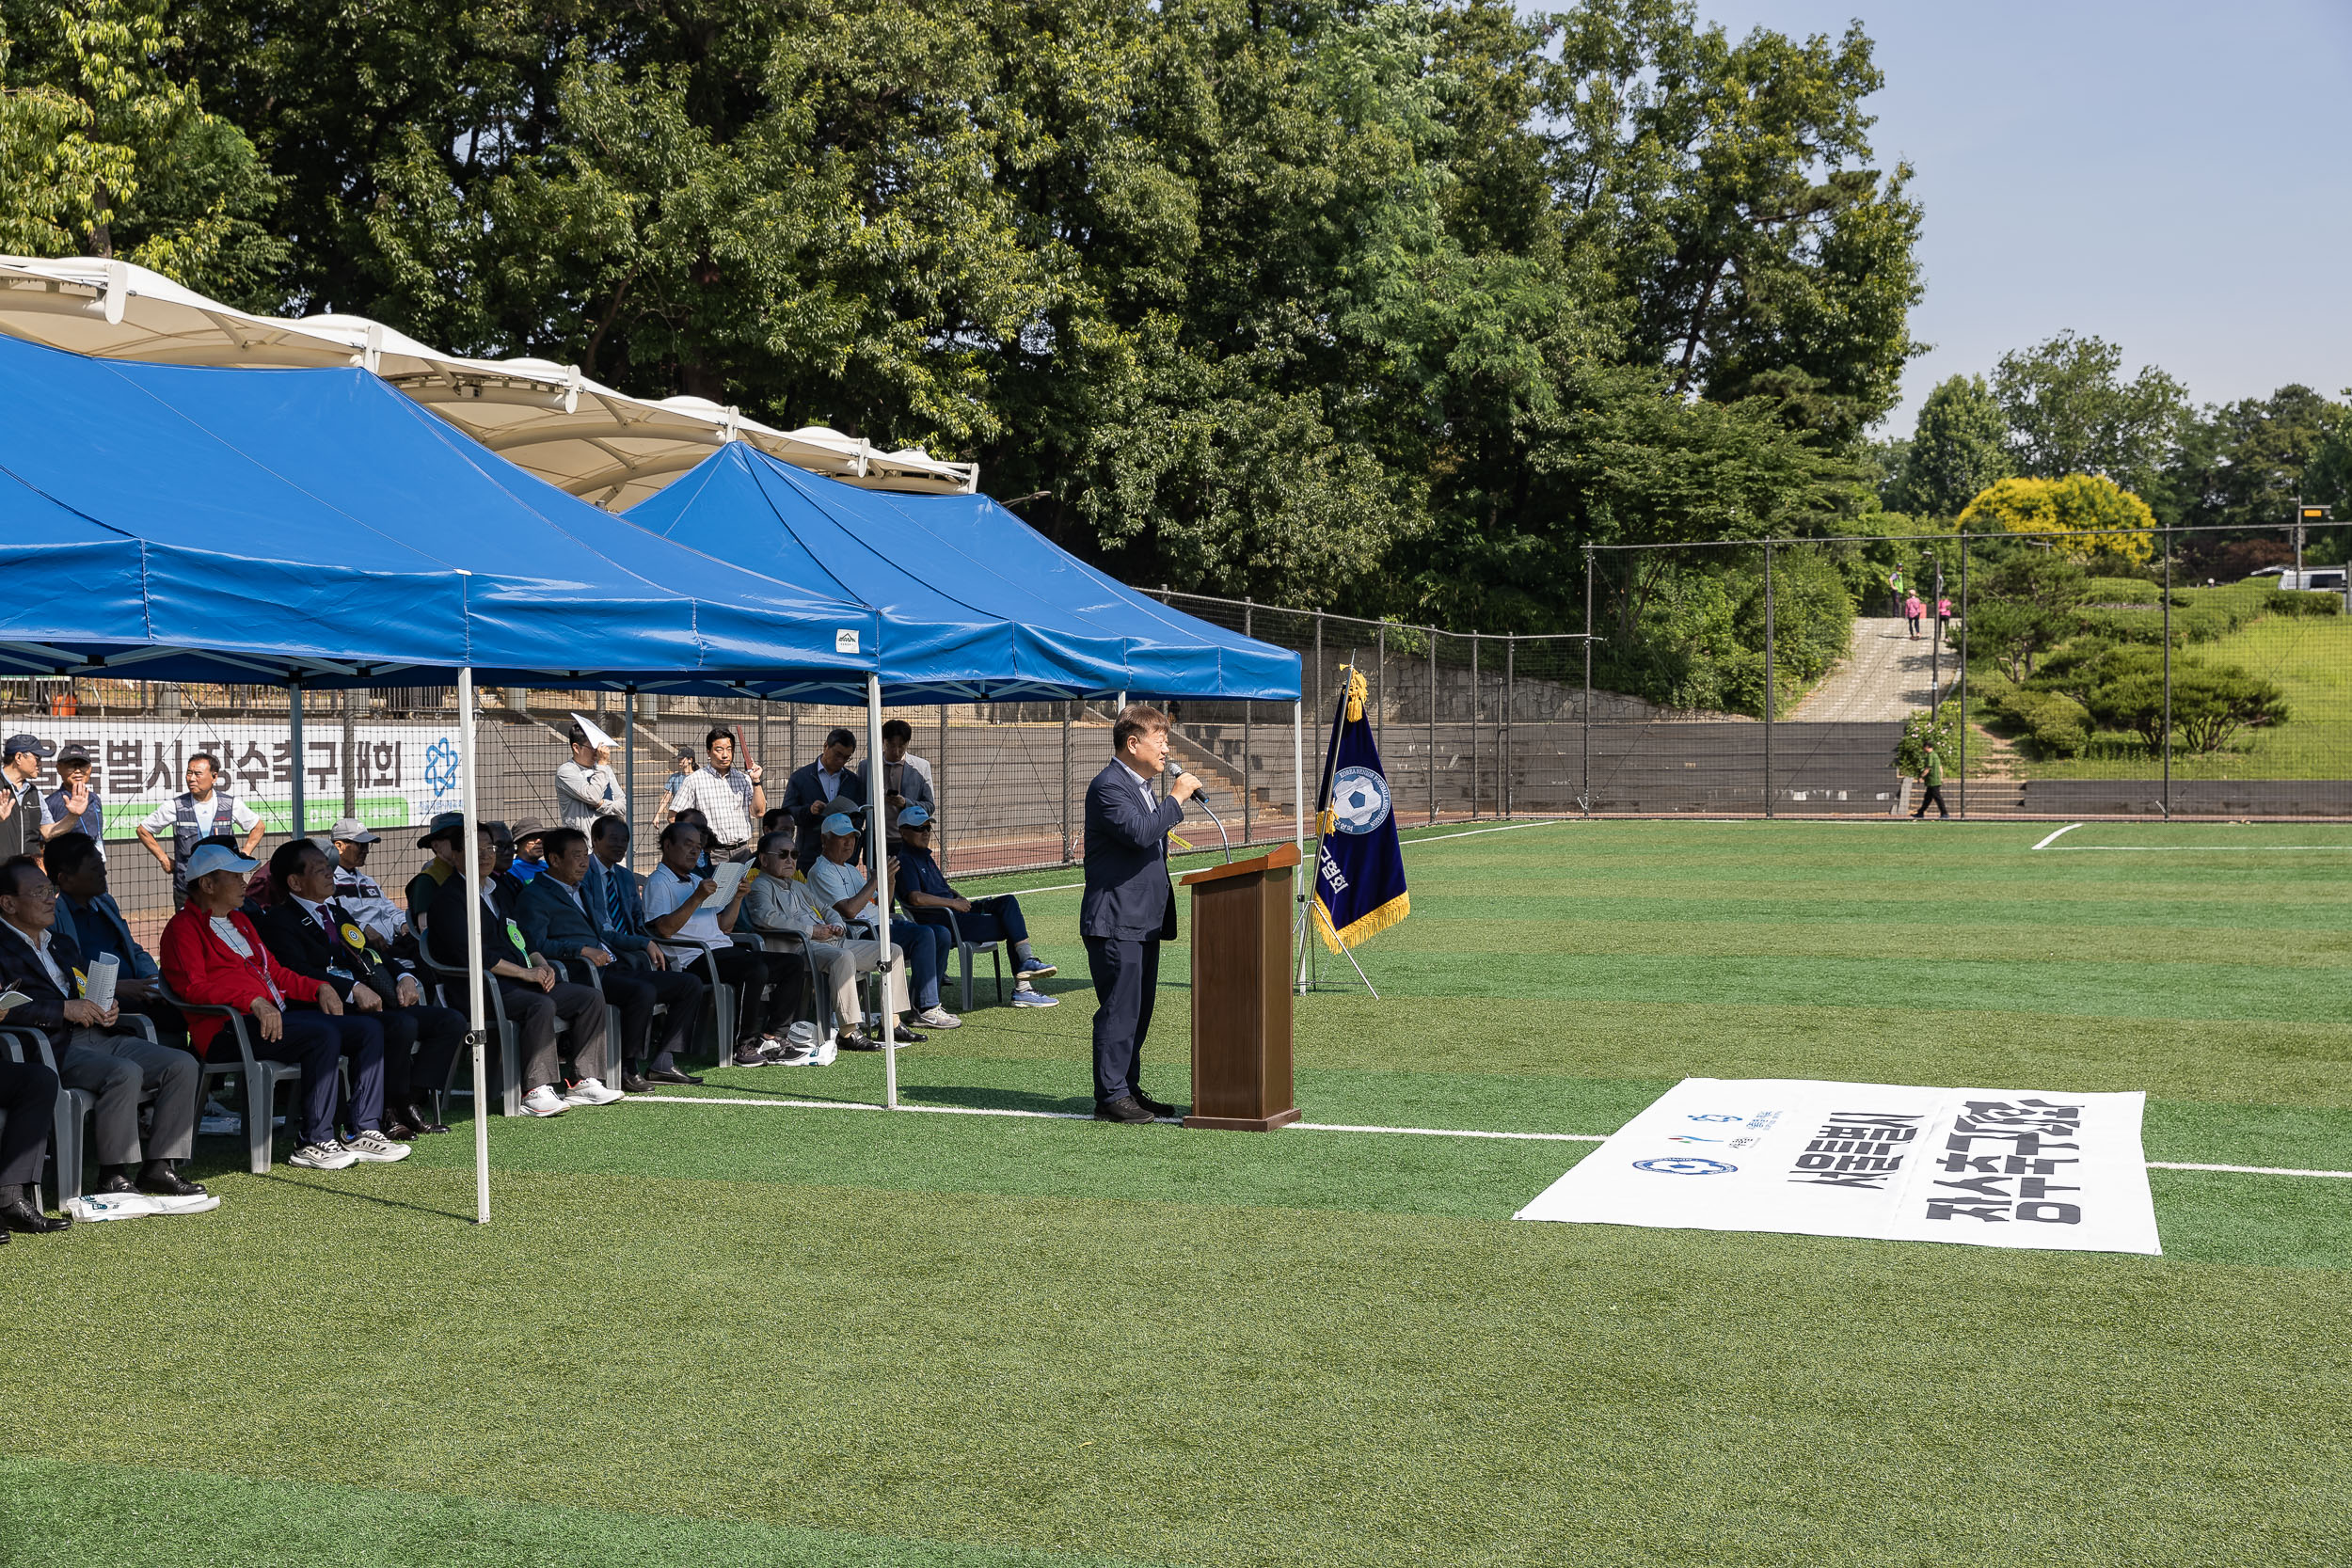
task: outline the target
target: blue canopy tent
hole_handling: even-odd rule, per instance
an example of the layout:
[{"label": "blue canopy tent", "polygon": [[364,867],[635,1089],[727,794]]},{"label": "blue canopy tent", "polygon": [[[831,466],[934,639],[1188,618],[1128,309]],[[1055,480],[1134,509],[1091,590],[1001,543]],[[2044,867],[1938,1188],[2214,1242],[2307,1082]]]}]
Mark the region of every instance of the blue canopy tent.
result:
[{"label": "blue canopy tent", "polygon": [[1295,702],[1300,694],[1298,655],[1188,616],[1118,582],[1057,546],[985,495],[924,496],[866,490],[790,467],[743,443],[731,443],[626,515],[650,532],[870,609],[882,618],[880,680],[885,704],[1129,696]]},{"label": "blue canopy tent", "polygon": [[[17,412],[0,427],[0,673],[285,683],[297,748],[303,686],[412,685],[453,677],[460,693],[461,798],[475,803],[473,681],[548,679],[583,687],[732,692],[861,692],[878,705],[873,672],[879,618],[858,606],[817,597],[652,536],[512,467],[362,370],[248,372],[95,360],[0,337],[0,404]],[[487,1219],[486,1098],[481,1044],[485,1005],[478,930],[468,942],[477,1132],[478,1217]],[[480,879],[469,835],[468,875]]]}]

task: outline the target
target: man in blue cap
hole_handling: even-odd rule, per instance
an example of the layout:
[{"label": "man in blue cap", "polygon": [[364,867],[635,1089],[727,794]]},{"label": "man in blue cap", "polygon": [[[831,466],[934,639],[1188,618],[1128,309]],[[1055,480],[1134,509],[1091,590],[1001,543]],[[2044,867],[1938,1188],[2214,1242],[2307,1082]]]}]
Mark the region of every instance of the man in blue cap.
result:
[{"label": "man in blue cap", "polygon": [[40,856],[45,842],[42,832],[42,797],[37,782],[43,761],[55,753],[55,747],[29,734],[19,733],[0,742],[0,861],[22,855]]},{"label": "man in blue cap", "polygon": [[[903,952],[910,974],[908,989],[916,1010],[911,1022],[933,1029],[953,1029],[962,1021],[940,1006],[940,984],[947,938],[945,930],[910,920],[891,919],[876,874],[854,863],[862,837],[854,821],[846,813],[832,813],[818,823],[822,856],[807,870],[807,882],[820,907],[836,916],[850,933],[880,941],[874,934],[886,923],[890,941]],[[927,1037],[901,1024],[894,1030],[892,1038],[898,1043],[919,1043]],[[898,862],[894,855],[887,867],[895,874]]]},{"label": "man in blue cap", "polygon": [[1057,968],[1037,957],[1031,948],[1026,923],[1016,898],[1009,894],[975,900],[961,895],[946,879],[931,853],[931,815],[924,805],[909,803],[895,818],[900,844],[895,862],[898,896],[918,923],[950,932],[950,952],[955,939],[977,943],[1006,942],[1010,945],[1016,982],[1013,1003],[1016,1006],[1046,1007],[1057,1005],[1057,999],[1036,990],[1032,982],[1054,975]]}]

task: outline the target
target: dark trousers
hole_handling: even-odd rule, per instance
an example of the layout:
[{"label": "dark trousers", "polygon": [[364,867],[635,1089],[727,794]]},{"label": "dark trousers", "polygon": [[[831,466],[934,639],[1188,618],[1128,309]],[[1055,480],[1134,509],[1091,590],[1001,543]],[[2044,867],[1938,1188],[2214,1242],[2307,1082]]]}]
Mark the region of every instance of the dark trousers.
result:
[{"label": "dark trousers", "polygon": [[[1010,895],[973,900],[972,911],[955,914],[955,925],[963,941],[981,943],[1004,941],[1016,944],[1027,942],[1030,936],[1017,900]],[[948,911],[926,910],[917,917],[925,923],[946,929]]]},{"label": "dark trousers", "polygon": [[[690,1044],[707,990],[696,976],[673,970],[637,970],[615,963],[601,970],[601,981],[608,1003],[619,1011],[621,1022],[620,1056],[626,1068],[642,1070],[651,1055],[668,1059]],[[668,1008],[666,1029],[657,1052],[649,1048],[655,1007],[665,1005]]]},{"label": "dark trousers", "polygon": [[580,1077],[603,1077],[607,1071],[607,1022],[603,999],[592,987],[559,981],[550,991],[503,979],[499,982],[504,1010],[517,1036],[523,1092],[560,1083],[561,1069],[556,1024],[559,1019],[567,1025],[570,1052]]},{"label": "dark trousers", "polygon": [[447,1086],[452,1069],[463,1045],[468,1026],[464,1015],[452,1008],[429,1005],[405,1007],[389,1006],[379,1015],[385,1034],[385,1096],[389,1104],[404,1107]]},{"label": "dark trousers", "polygon": [[1941,816],[1949,817],[1949,812],[1943,798],[1941,785],[1926,785],[1918,809],[1913,814],[1915,817],[1923,817],[1930,804],[1933,804]]},{"label": "dark trousers", "polygon": [[0,1127],[0,1186],[28,1186],[38,1182],[51,1133],[59,1084],[56,1071],[37,1062],[21,1064],[0,1057],[0,1117],[5,1117],[5,1125]]},{"label": "dark trousers", "polygon": [[[783,1036],[801,1008],[806,971],[801,956],[733,946],[711,955],[722,982],[744,988],[737,1045],[758,1041],[764,1035]],[[763,1006],[757,996],[764,986],[768,996]]]},{"label": "dark trousers", "polygon": [[890,922],[891,941],[900,947],[909,968],[908,996],[917,1009],[928,1009],[941,1006],[940,985],[955,945],[944,922],[930,924],[903,918]]},{"label": "dark trousers", "polygon": [[346,1119],[356,1130],[381,1129],[384,1096],[384,1032],[376,1017],[354,1013],[331,1017],[319,1011],[289,1009],[283,1013],[283,1030],[278,1041],[262,1040],[258,1026],[247,1024],[256,1057],[301,1065],[303,1111],[298,1141],[306,1145],[328,1142],[334,1139],[340,1091],[338,1060],[350,1059],[353,1084]]},{"label": "dark trousers", "polygon": [[1142,941],[1088,936],[1084,939],[1098,1003],[1092,1028],[1095,1094],[1097,1106],[1138,1091],[1141,1049],[1152,1019],[1156,990],[1161,943],[1157,938]]}]

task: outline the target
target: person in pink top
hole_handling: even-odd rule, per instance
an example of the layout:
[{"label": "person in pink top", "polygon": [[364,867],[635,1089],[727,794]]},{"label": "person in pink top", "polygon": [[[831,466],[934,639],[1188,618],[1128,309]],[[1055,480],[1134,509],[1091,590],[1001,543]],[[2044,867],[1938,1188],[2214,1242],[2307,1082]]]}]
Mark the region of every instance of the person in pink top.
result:
[{"label": "person in pink top", "polygon": [[1922,619],[1927,609],[1924,603],[1915,592],[1907,595],[1903,603],[1903,610],[1907,621],[1909,637],[1915,641],[1920,636]]},{"label": "person in pink top", "polygon": [[1952,601],[1948,596],[1939,596],[1936,609],[1939,635],[1947,645],[1950,641],[1950,626],[1953,611]]}]

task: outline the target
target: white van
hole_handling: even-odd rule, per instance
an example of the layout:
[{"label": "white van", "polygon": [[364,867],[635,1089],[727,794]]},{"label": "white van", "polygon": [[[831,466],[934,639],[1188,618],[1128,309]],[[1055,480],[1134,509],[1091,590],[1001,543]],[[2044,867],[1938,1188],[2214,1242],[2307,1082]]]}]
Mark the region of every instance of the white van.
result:
[{"label": "white van", "polygon": [[2308,568],[2300,573],[2288,569],[2280,572],[2278,586],[2283,590],[2326,591],[2344,593],[2347,586],[2347,568],[2343,566]]}]

